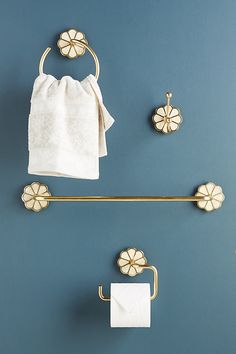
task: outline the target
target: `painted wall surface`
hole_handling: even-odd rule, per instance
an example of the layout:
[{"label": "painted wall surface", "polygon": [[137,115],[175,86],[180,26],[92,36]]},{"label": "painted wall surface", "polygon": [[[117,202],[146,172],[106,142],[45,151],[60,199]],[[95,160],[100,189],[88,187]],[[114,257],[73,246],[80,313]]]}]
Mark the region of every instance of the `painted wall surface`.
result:
[{"label": "painted wall surface", "polygon": [[[48,1],[8,0],[1,3],[0,26],[1,32],[0,81],[0,135],[1,187],[0,210],[0,354],[73,354],[77,353],[100,354],[142,353],[179,354],[236,354],[236,279],[235,275],[236,259],[236,206],[235,132],[236,56],[235,36],[236,30],[236,2],[232,0],[127,1],[89,0]],[[99,81],[106,105],[117,121],[107,135],[109,156],[100,160],[101,179],[94,181],[31,176],[27,174],[27,128],[30,97],[41,53],[49,45],[56,49],[57,34],[72,27],[78,28],[85,32],[101,63],[101,75]],[[109,329],[109,304],[101,302],[97,295],[97,286],[101,281],[109,294],[109,282],[131,281],[119,273],[115,263],[117,252],[130,245],[144,250],[150,262],[158,267],[160,276],[158,300],[152,303],[152,327],[148,329]],[[203,212],[190,203],[92,204],[55,203],[38,215],[24,209],[20,197],[23,186],[35,180],[47,183],[54,194],[69,195],[191,195],[199,184],[212,180],[223,186],[227,198],[221,210],[208,214]],[[158,135],[149,124],[153,109],[164,101],[164,93],[168,90],[173,91],[173,103],[182,109],[184,124],[177,134],[169,136]],[[89,54],[74,62],[61,57],[55,49],[45,64],[45,71],[59,78],[67,74],[80,80],[95,69]],[[149,274],[144,274],[134,281],[150,281]]]}]

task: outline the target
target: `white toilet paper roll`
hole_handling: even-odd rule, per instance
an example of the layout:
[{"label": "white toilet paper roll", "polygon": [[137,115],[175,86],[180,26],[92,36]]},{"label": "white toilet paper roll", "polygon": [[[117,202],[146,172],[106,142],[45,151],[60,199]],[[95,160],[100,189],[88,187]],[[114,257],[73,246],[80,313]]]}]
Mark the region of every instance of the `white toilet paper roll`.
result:
[{"label": "white toilet paper roll", "polygon": [[112,283],[111,286],[110,318],[110,327],[150,327],[150,284],[144,283]]}]

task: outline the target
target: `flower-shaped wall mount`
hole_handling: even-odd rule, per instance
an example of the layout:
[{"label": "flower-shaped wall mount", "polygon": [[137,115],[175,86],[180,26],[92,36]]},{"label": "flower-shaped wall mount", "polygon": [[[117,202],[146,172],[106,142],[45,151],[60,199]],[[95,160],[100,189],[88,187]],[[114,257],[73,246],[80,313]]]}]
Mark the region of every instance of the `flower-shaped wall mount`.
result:
[{"label": "flower-shaped wall mount", "polygon": [[69,59],[73,59],[78,57],[84,55],[85,51],[86,51],[85,47],[81,44],[79,43],[82,42],[88,45],[88,42],[85,37],[85,34],[79,31],[74,29],[70,29],[70,30],[64,32],[60,34],[60,38],[57,43],[58,46],[62,55],[68,57]]},{"label": "flower-shaped wall mount", "polygon": [[127,249],[122,251],[117,261],[117,263],[120,268],[121,273],[131,276],[135,276],[143,272],[143,267],[141,267],[147,265],[147,261],[142,251],[135,248],[129,248]]},{"label": "flower-shaped wall mount", "polygon": [[163,132],[161,133],[168,134],[177,131],[183,121],[180,111],[178,108],[170,105],[170,100],[172,96],[172,93],[168,92],[166,94],[166,98],[167,102],[165,106],[161,106],[155,110],[155,114],[152,116],[152,120],[154,127],[158,132]]},{"label": "flower-shaped wall mount", "polygon": [[221,187],[217,185],[212,182],[209,182],[209,183],[202,185],[198,187],[198,192],[194,195],[197,196],[205,197],[205,200],[198,201],[197,203],[198,207],[205,210],[206,211],[213,211],[220,208],[225,198]]},{"label": "flower-shaped wall mount", "polygon": [[51,194],[48,190],[48,188],[46,185],[42,184],[39,182],[33,182],[32,184],[25,186],[24,191],[21,197],[22,201],[23,201],[26,208],[35,212],[38,212],[48,207],[49,203],[48,201],[44,200],[37,200],[36,196],[37,197],[43,196],[41,197],[51,196]]}]

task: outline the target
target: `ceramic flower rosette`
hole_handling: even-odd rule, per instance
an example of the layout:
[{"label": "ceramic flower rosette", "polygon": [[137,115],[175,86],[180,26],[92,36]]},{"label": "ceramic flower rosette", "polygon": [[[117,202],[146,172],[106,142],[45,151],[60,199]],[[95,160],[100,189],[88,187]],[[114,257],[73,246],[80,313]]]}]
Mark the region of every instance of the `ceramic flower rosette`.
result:
[{"label": "ceramic flower rosette", "polygon": [[62,55],[68,57],[69,59],[73,59],[83,55],[84,54],[86,49],[81,45],[80,45],[78,41],[80,41],[86,44],[88,44],[88,42],[85,37],[85,34],[81,32],[74,29],[70,29],[69,31],[64,32],[60,34],[60,38],[57,43],[58,46]]},{"label": "ceramic flower rosette", "polygon": [[170,100],[172,96],[173,95],[169,92],[166,93],[167,104],[158,108],[156,108],[155,113],[152,117],[152,122],[153,120],[154,128],[158,131],[167,134],[174,132],[179,129],[180,126],[183,120],[179,109],[170,105]]},{"label": "ceramic flower rosette", "polygon": [[117,263],[120,268],[121,273],[131,276],[134,276],[143,272],[143,270],[142,266],[146,265],[147,261],[145,257],[143,252],[134,248],[129,248],[126,250],[121,252],[118,261],[117,259]]}]

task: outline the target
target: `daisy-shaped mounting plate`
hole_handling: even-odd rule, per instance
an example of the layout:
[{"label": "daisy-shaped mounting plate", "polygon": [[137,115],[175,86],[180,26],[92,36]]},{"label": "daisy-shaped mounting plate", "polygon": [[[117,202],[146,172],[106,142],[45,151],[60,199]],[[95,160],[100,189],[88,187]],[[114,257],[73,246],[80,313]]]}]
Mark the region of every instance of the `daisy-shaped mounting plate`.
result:
[{"label": "daisy-shaped mounting plate", "polygon": [[210,212],[220,208],[225,198],[221,187],[217,185],[212,182],[209,182],[209,183],[202,185],[198,187],[198,192],[194,195],[197,196],[205,197],[205,200],[199,201],[197,203],[198,207],[205,210],[206,211]]},{"label": "daisy-shaped mounting plate", "polygon": [[74,29],[70,29],[70,30],[64,32],[60,34],[60,38],[57,43],[58,46],[62,55],[68,57],[69,59],[73,59],[78,57],[84,55],[86,49],[85,48],[80,42],[82,42],[86,44],[88,44],[88,42],[85,37],[85,34],[79,31]]},{"label": "daisy-shaped mounting plate", "polygon": [[166,94],[166,98],[167,102],[165,106],[161,106],[158,108],[156,108],[155,113],[152,117],[152,121],[155,129],[159,132],[166,134],[172,133],[178,130],[183,120],[180,111],[177,107],[170,105],[170,100],[172,96],[172,93],[168,92]]},{"label": "daisy-shaped mounting plate", "polygon": [[48,190],[48,188],[46,185],[42,184],[39,182],[33,182],[32,184],[25,186],[24,191],[21,197],[22,201],[23,201],[26,208],[26,209],[31,210],[35,212],[38,212],[48,207],[49,203],[48,201],[44,200],[37,200],[36,197],[39,196],[45,197],[47,196],[51,196],[51,194]]},{"label": "daisy-shaped mounting plate", "polygon": [[131,276],[135,276],[143,272],[143,266],[147,264],[147,260],[144,255],[143,251],[139,250],[135,248],[129,248],[127,249],[122,251],[117,261],[117,263],[120,268],[121,273]]}]

